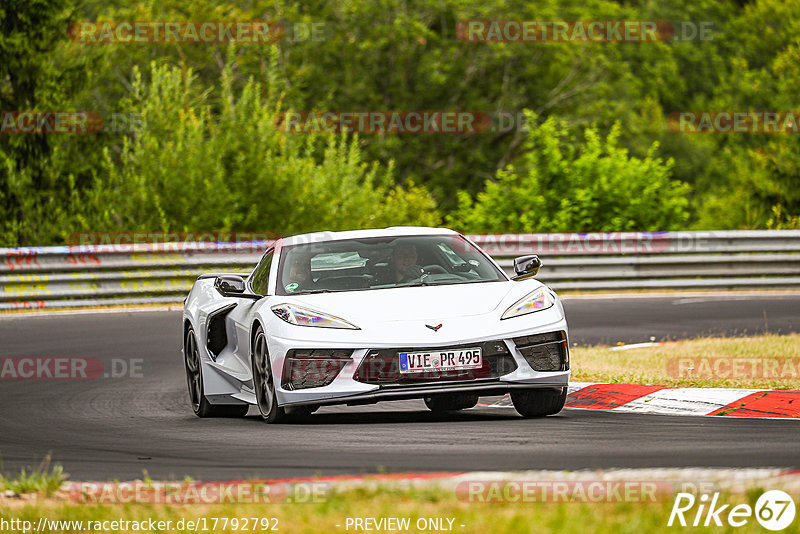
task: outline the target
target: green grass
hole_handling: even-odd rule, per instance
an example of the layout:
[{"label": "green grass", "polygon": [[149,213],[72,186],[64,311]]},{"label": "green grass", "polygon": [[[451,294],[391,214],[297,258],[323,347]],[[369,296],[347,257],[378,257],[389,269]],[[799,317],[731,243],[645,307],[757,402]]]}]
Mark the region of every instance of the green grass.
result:
[{"label": "green grass", "polygon": [[29,471],[24,469],[15,477],[6,477],[0,473],[0,492],[11,491],[17,494],[37,493],[46,496],[53,495],[63,484],[66,478],[61,465],[50,466],[50,458],[48,455],[37,468]]},{"label": "green grass", "polygon": [[[348,532],[344,523],[348,517],[391,517],[410,518],[413,525],[418,518],[453,518],[453,532],[467,534],[506,534],[575,532],[588,534],[674,532],[683,528],[667,525],[673,501],[671,496],[655,503],[472,503],[461,500],[450,490],[429,488],[420,490],[378,487],[373,489],[360,489],[334,493],[316,504],[281,504],[186,506],[140,505],[111,506],[62,503],[52,500],[20,506],[8,506],[0,503],[0,516],[6,519],[16,518],[36,523],[41,516],[51,519],[93,521],[121,519],[136,521],[150,519],[176,522],[181,519],[192,520],[199,518],[277,518],[279,532],[286,533]],[[744,494],[725,494],[720,502],[754,504],[761,491],[752,491]],[[764,532],[755,520],[751,519],[747,526],[735,529],[737,533]],[[795,521],[784,533],[791,534],[800,532],[800,521]],[[721,531],[717,529],[688,527],[693,532]],[[230,525],[226,528],[217,528],[214,532],[236,532]],[[67,529],[58,532],[78,532]],[[184,529],[171,532],[184,532],[190,529]],[[409,532],[419,532],[413,528]]]},{"label": "green grass", "polygon": [[[661,346],[620,351],[615,351],[610,347],[572,347],[570,351],[573,381],[651,384],[667,386],[778,389],[800,389],[800,333],[785,336],[769,335],[741,338],[703,338],[669,343]],[[740,361],[743,365],[739,373],[726,365],[719,368],[718,373],[713,367],[714,358],[724,358],[728,362]],[[680,366],[676,362],[691,360],[701,365],[686,366]],[[771,362],[772,368],[764,368],[764,360]],[[755,366],[747,362],[759,361]]]}]

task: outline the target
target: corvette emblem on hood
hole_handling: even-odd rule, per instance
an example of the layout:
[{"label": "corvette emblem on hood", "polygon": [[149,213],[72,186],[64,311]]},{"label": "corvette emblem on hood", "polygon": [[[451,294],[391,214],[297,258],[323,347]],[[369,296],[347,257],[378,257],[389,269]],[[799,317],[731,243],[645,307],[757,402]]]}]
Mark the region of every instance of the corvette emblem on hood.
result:
[{"label": "corvette emblem on hood", "polygon": [[426,324],[425,326],[435,332],[439,330],[443,325],[441,323],[435,326],[434,326]]}]

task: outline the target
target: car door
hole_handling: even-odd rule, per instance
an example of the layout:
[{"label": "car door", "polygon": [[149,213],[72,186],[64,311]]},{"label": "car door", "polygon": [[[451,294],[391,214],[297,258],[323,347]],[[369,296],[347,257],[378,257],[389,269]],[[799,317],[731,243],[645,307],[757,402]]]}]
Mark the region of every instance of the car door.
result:
[{"label": "car door", "polygon": [[[257,300],[246,298],[237,299],[237,306],[229,313],[228,318],[230,328],[236,339],[233,355],[238,362],[231,362],[232,366],[246,370],[247,381],[251,380],[250,343],[252,333],[250,329],[254,318],[255,312],[265,304],[265,299]],[[269,248],[247,279],[248,292],[265,296],[269,294],[268,285],[274,254],[274,248]]]}]

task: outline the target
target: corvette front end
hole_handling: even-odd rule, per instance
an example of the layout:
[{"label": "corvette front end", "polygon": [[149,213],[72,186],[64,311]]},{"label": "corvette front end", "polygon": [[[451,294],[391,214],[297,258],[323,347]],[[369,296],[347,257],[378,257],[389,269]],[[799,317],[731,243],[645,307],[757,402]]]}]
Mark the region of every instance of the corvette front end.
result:
[{"label": "corvette front end", "polygon": [[[516,387],[566,387],[570,376],[567,326],[562,307],[554,294],[548,293],[553,305],[533,313],[500,320],[507,298],[486,313],[473,315],[389,321],[371,320],[366,313],[362,320],[352,320],[358,329],[319,329],[287,324],[272,324],[277,331],[271,337],[270,352],[273,357],[273,367],[281,372],[280,388],[276,390],[280,404],[358,404],[386,399],[415,398],[434,392],[473,391],[486,395],[503,394]],[[455,358],[472,349],[479,349],[482,365],[473,368],[401,370],[403,357],[429,354],[431,358]],[[454,291],[454,287],[440,288],[409,288],[405,291]],[[377,295],[376,302],[393,300],[392,295]],[[527,285],[538,286],[532,293],[549,289],[533,281]],[[420,297],[409,294],[404,300],[413,301]],[[345,312],[341,317],[352,317]]]},{"label": "corvette front end", "polygon": [[527,417],[556,414],[564,405],[570,374],[568,327],[561,302],[553,291],[533,278],[542,263],[537,256],[521,256],[514,261],[517,275],[511,280],[495,261],[461,235],[448,229],[412,228],[389,229],[303,235],[276,241],[250,275],[212,274],[200,276],[184,303],[184,357],[193,409],[201,417],[244,413],[254,404],[267,422],[274,422],[291,413],[312,413],[319,406],[335,404],[366,404],[380,401],[421,398],[432,411],[462,410],[476,405],[479,396],[510,393],[517,411]]}]

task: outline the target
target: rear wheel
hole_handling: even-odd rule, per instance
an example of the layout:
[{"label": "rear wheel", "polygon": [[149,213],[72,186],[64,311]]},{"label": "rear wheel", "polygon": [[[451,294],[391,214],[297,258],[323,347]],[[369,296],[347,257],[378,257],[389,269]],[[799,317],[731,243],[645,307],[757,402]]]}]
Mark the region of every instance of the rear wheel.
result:
[{"label": "rear wheel", "polygon": [[562,410],[566,401],[567,391],[567,387],[562,388],[525,389],[512,391],[511,398],[513,404],[518,413],[524,417],[539,417],[556,414]]},{"label": "rear wheel", "polygon": [[247,413],[249,405],[216,405],[209,403],[204,394],[204,389],[201,363],[196,339],[193,329],[189,328],[187,332],[184,347],[184,360],[191,406],[195,414],[199,417],[244,417]]},{"label": "rear wheel", "polygon": [[252,369],[254,385],[254,390],[260,415],[268,423],[276,423],[285,417],[285,409],[278,406],[274,383],[274,378],[271,367],[266,338],[262,327],[259,326],[254,337],[252,360]]},{"label": "rear wheel", "polygon": [[447,394],[428,397],[424,399],[426,405],[431,411],[436,413],[462,410],[474,407],[478,401],[478,395],[469,393],[460,393],[456,394]]}]

